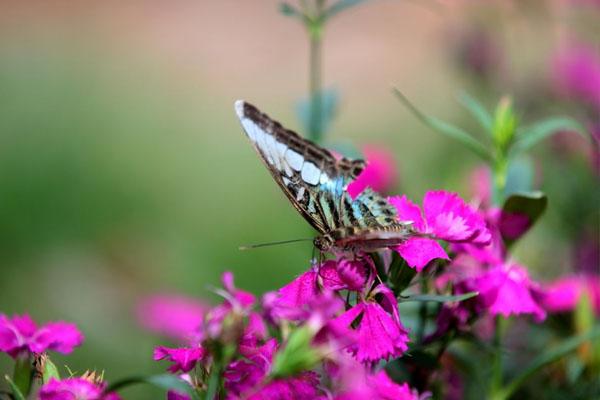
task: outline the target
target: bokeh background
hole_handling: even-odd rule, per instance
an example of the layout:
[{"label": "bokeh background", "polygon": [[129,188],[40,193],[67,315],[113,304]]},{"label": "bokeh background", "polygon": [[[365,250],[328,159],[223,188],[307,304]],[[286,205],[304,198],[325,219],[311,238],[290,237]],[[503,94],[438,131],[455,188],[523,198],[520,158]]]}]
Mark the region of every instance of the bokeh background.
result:
[{"label": "bokeh background", "polygon": [[[309,243],[239,252],[238,245],[310,236],[309,227],[282,196],[244,137],[232,107],[238,97],[250,101],[291,128],[301,130],[293,106],[308,93],[308,44],[303,25],[278,13],[278,1],[195,0],[149,1],[0,1],[0,311],[8,314],[28,312],[38,321],[65,319],[77,323],[86,335],[85,345],[68,358],[71,370],[102,369],[109,381],[122,376],[162,371],[165,366],[151,361],[153,346],[164,341],[142,330],[135,319],[135,304],[152,293],[178,293],[213,300],[211,290],[224,270],[234,271],[238,285],[257,294],[277,288],[308,267],[312,249]],[[373,0],[348,10],[329,22],[323,40],[323,86],[338,90],[340,102],[329,140],[383,146],[394,153],[399,173],[398,191],[419,200],[427,189],[448,189],[470,197],[469,177],[479,161],[459,145],[421,125],[390,93],[397,85],[421,110],[477,132],[477,125],[456,100],[457,93],[467,90],[491,109],[502,95],[512,95],[522,121],[532,121],[541,116],[566,115],[588,124],[594,115],[574,100],[559,96],[553,89],[553,56],[575,39],[600,50],[600,8],[592,2],[544,1],[411,1]],[[532,186],[549,194],[549,208],[541,223],[518,245],[517,256],[542,282],[577,268],[582,240],[598,244],[598,176],[592,147],[572,134],[537,146],[530,163]],[[145,387],[125,391],[126,398],[148,398],[156,393]],[[0,357],[0,372],[9,369],[9,357]],[[590,265],[599,268],[592,249]],[[68,362],[57,356],[57,366]]]}]

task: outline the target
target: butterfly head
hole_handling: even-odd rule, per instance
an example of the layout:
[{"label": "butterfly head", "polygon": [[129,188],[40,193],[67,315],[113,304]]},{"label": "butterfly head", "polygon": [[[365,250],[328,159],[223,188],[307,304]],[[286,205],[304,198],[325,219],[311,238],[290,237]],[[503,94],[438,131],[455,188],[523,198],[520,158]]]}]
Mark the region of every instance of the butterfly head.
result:
[{"label": "butterfly head", "polygon": [[319,236],[315,238],[313,242],[316,248],[320,250],[322,252],[329,252],[332,248],[334,244],[334,240],[333,239],[330,235],[326,234],[325,235]]}]

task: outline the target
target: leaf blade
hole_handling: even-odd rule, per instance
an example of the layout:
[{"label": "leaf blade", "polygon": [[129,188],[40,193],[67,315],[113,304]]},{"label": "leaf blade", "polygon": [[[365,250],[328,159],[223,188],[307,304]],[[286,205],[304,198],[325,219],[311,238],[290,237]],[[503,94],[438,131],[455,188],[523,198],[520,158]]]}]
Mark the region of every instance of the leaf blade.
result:
[{"label": "leaf blade", "polygon": [[458,302],[466,300],[474,297],[479,295],[479,292],[474,291],[459,295],[441,295],[425,294],[409,296],[405,297],[401,297],[399,301],[402,302],[418,301],[419,302],[437,302],[441,303],[450,302]]},{"label": "leaf blade", "polygon": [[367,1],[368,0],[341,0],[331,6],[324,11],[325,18],[330,18],[351,7],[358,5]]},{"label": "leaf blade", "polygon": [[466,92],[461,92],[458,96],[459,101],[472,115],[484,129],[487,134],[491,135],[492,133],[493,120],[492,116],[479,101],[470,95]]},{"label": "leaf blade", "polygon": [[135,376],[122,379],[111,384],[106,390],[108,392],[116,391],[129,386],[137,384],[149,384],[165,390],[172,390],[186,394],[194,400],[199,400],[199,396],[192,388],[189,384],[178,377],[174,375],[166,374],[158,374],[160,375],[142,376]]},{"label": "leaf blade", "polygon": [[399,89],[393,87],[393,91],[396,96],[407,109],[413,113],[420,121],[433,130],[460,142],[466,147],[485,161],[489,162],[493,159],[485,146],[474,138],[471,134],[455,126],[434,117],[426,115],[413,105]]},{"label": "leaf blade", "polygon": [[589,140],[588,136],[582,126],[575,120],[565,117],[552,117],[536,123],[530,126],[520,130],[518,137],[511,147],[510,155],[514,156],[530,149],[536,144],[542,140],[554,134],[565,130],[574,132]]},{"label": "leaf blade", "polygon": [[588,331],[565,340],[560,344],[546,351],[535,358],[527,367],[499,392],[498,399],[507,399],[531,376],[544,367],[558,360],[572,352],[585,342],[594,340],[600,338],[600,325]]}]

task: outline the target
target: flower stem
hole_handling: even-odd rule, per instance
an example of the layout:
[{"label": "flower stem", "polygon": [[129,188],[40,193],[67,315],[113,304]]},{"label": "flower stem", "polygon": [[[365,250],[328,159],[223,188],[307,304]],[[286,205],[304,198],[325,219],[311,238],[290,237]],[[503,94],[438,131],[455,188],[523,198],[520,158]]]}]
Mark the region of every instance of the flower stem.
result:
[{"label": "flower stem", "polygon": [[495,399],[502,388],[503,374],[502,344],[502,339],[504,328],[504,320],[502,316],[498,315],[495,319],[495,328],[493,340],[494,353],[493,358],[491,383],[490,386],[490,398]]},{"label": "flower stem", "polygon": [[33,368],[31,359],[29,353],[28,353],[18,355],[15,361],[13,376],[13,381],[15,385],[24,396],[27,396],[29,393],[31,388],[33,373]]},{"label": "flower stem", "polygon": [[321,72],[322,68],[322,33],[324,21],[324,0],[316,0],[314,17],[307,19],[306,26],[308,31],[310,48],[309,61],[309,86],[310,106],[309,129],[309,138],[318,143],[322,137],[322,87],[322,76]]}]

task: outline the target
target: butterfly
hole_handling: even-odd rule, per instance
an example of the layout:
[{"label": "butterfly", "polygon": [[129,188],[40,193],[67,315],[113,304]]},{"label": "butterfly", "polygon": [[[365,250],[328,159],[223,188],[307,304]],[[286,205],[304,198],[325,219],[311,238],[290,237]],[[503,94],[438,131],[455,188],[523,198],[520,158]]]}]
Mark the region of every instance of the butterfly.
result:
[{"label": "butterfly", "polygon": [[294,207],[319,234],[312,243],[322,252],[371,252],[401,243],[415,233],[410,222],[398,222],[396,210],[385,198],[368,188],[363,191],[353,200],[347,191],[347,187],[366,167],[365,161],[360,159],[352,160],[344,157],[337,159],[327,150],[287,129],[249,103],[239,100],[235,104],[235,109],[244,130],[261,159],[275,180]]}]

